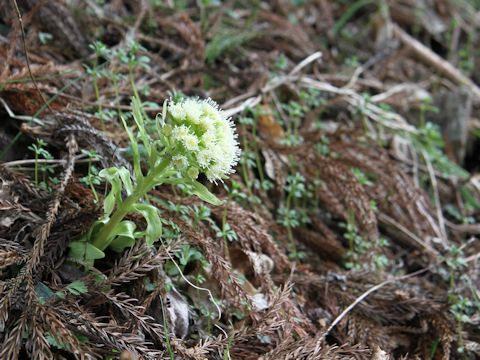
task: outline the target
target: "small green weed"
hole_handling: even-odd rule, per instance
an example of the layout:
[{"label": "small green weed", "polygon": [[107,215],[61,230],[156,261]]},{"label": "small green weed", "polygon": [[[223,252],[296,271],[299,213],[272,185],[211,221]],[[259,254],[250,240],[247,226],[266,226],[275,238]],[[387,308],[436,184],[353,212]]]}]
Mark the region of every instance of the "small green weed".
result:
[{"label": "small green weed", "polygon": [[[29,146],[28,149],[34,152],[35,159],[34,166],[34,179],[35,185],[40,187],[46,190],[49,190],[49,186],[47,180],[47,174],[54,174],[54,166],[48,163],[47,161],[55,159],[54,158],[51,153],[46,149],[47,143],[42,139],[37,139],[36,143]],[[48,179],[53,183],[57,183],[58,179],[51,177]],[[42,175],[42,182],[39,181],[39,171]],[[40,161],[45,159],[46,161]]]},{"label": "small green weed", "polygon": [[[353,215],[350,215],[348,223],[340,223],[339,225],[345,229],[344,237],[348,241],[349,249],[347,252],[347,260],[344,264],[346,269],[359,270],[378,270],[386,267],[389,263],[388,257],[380,251],[381,249],[389,246],[390,244],[388,240],[384,238],[380,238],[376,244],[363,238],[359,232],[354,220]],[[372,254],[370,261],[365,261],[365,255],[370,254]]]},{"label": "small green weed", "polygon": [[97,203],[99,199],[95,187],[101,184],[101,178],[99,175],[99,171],[93,162],[100,160],[100,156],[96,152],[95,150],[87,150],[81,149],[82,154],[86,155],[88,159],[88,166],[87,175],[79,179],[81,183],[82,183],[90,188],[94,197]]},{"label": "small green weed", "polygon": [[468,172],[450,160],[443,151],[444,143],[442,136],[437,125],[428,122],[424,125],[419,127],[415,133],[410,133],[407,135],[410,139],[415,149],[426,154],[434,167],[440,172],[446,176],[457,176],[461,178],[468,178]]},{"label": "small green weed", "polygon": [[297,252],[295,241],[293,235],[293,229],[311,222],[307,214],[305,207],[301,206],[301,200],[307,197],[307,188],[305,184],[305,178],[299,173],[287,177],[285,186],[286,198],[285,203],[280,206],[278,210],[277,219],[278,223],[286,227],[290,246],[290,258],[301,258],[304,256],[301,252]]}]

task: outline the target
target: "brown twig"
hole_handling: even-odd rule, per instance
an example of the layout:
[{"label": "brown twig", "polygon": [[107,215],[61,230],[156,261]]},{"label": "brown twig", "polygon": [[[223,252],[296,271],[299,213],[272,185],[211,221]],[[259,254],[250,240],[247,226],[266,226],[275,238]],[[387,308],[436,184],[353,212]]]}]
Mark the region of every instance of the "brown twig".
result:
[{"label": "brown twig", "polygon": [[25,54],[26,62],[29,74],[30,77],[35,88],[39,94],[46,106],[53,115],[54,111],[53,110],[41,91],[34,77],[31,69],[29,55],[26,43],[26,37],[21,13],[16,0],[12,0],[13,5],[15,9],[17,17],[19,21],[21,32],[23,49]]},{"label": "brown twig", "polygon": [[466,85],[472,93],[476,102],[480,104],[480,88],[469,78],[463,74],[449,62],[445,60],[414,38],[407,33],[397,25],[393,24],[393,31],[395,36],[398,37],[403,44],[412,50],[415,55],[422,61],[433,67],[447,78],[459,85]]},{"label": "brown twig", "polygon": [[321,343],[325,338],[342,319],[355,307],[371,294],[376,291],[388,284],[396,282],[405,280],[419,275],[425,272],[432,267],[428,267],[419,270],[412,273],[384,281],[372,287],[363,293],[358,297],[339,315],[335,319],[330,325],[325,332],[322,333],[317,342],[317,343]]}]

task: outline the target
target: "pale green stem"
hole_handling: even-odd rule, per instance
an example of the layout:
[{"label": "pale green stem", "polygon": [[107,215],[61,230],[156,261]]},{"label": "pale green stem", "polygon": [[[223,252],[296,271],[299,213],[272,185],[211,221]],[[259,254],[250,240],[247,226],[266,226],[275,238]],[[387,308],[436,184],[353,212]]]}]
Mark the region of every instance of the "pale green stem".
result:
[{"label": "pale green stem", "polygon": [[90,187],[95,199],[95,203],[97,203],[99,199],[98,200],[98,196],[96,190],[92,181],[92,160],[93,159],[89,158],[88,167],[88,175],[89,183]]},{"label": "pale green stem", "polygon": [[[249,196],[253,196],[252,188],[251,190],[252,183],[250,179],[249,178],[248,166],[247,166],[246,162],[249,159],[245,159],[246,161],[243,161],[241,165],[242,173],[245,182],[247,187],[247,189]],[[243,135],[243,141],[244,149],[245,153],[248,152],[249,148],[248,140],[246,136],[247,135]],[[245,125],[242,125],[243,134],[246,134],[246,129]]]},{"label": "pale green stem", "polygon": [[34,171],[35,185],[38,186],[38,152],[35,152],[35,163],[34,167],[35,165]]},{"label": "pale green stem", "polygon": [[98,72],[97,74],[98,60],[98,55],[97,53],[94,64],[94,69],[92,75],[93,79],[94,93],[95,91],[96,100],[98,104],[98,112],[100,119],[102,128],[105,132],[105,125],[102,110],[102,104],[100,100],[100,93],[98,85],[97,78]]},{"label": "pale green stem", "polygon": [[[222,217],[222,233],[224,232],[226,223],[227,223],[227,206],[228,202],[225,205],[225,206]],[[228,241],[227,237],[222,234],[225,246],[224,254],[227,259],[230,259],[228,247]],[[228,199],[227,201],[230,201],[230,193],[228,193]]]},{"label": "pale green stem", "polygon": [[116,75],[114,75],[113,79],[114,83],[115,99],[115,103],[117,108],[117,112],[119,119],[122,115],[122,112],[120,106],[120,99],[119,88],[118,79]]},{"label": "pale green stem", "polygon": [[[129,77],[130,84],[132,88],[134,95],[135,99],[136,97],[141,104],[140,96],[137,88],[135,82],[133,70],[133,64],[129,63],[128,67],[129,71],[128,77]],[[148,116],[145,110],[142,105],[141,110],[142,114],[146,117],[144,118],[148,118]]]},{"label": "pale green stem", "polygon": [[[256,140],[253,145],[255,151],[255,155],[257,167],[257,171],[258,170],[261,183],[263,184],[265,178],[263,170],[263,166],[262,166],[260,158],[258,144]],[[253,137],[256,139],[256,132],[257,134],[256,127],[256,123],[254,122],[252,130]]]},{"label": "pale green stem", "polygon": [[114,213],[107,223],[102,228],[96,237],[93,243],[94,246],[103,251],[108,247],[113,239],[111,235],[116,227],[123,219],[127,213],[131,211],[131,207],[143,196],[155,186],[159,184],[156,180],[160,174],[166,170],[170,164],[170,158],[164,160],[152,170],[142,182],[136,186],[135,191],[129,196],[119,205]]},{"label": "pale green stem", "polygon": [[[288,237],[290,244],[291,250],[296,256],[297,249],[295,241],[293,236],[293,232],[290,223],[289,223],[287,227],[287,231]],[[290,192],[287,197],[286,204],[287,211],[290,212],[291,205],[292,199],[292,193]]]},{"label": "pale green stem", "polygon": [[128,65],[129,73],[129,80],[135,97],[140,100],[140,97],[138,91],[136,87],[135,81],[133,73],[133,68],[132,64],[130,64]]}]

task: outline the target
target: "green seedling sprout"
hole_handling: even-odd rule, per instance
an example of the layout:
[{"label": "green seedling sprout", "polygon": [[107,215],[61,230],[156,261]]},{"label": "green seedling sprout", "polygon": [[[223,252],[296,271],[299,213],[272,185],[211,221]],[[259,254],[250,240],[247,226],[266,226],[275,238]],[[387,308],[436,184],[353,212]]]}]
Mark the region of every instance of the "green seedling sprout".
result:
[{"label": "green seedling sprout", "polygon": [[99,153],[98,155],[95,150],[82,150],[82,153],[87,156],[88,160],[88,170],[86,176],[81,178],[79,181],[90,187],[96,203],[99,199],[95,187],[96,185],[100,185],[101,180],[98,175],[98,171],[96,167],[92,162],[97,161],[100,159]]},{"label": "green seedling sprout", "polygon": [[52,167],[45,163],[41,165],[40,159],[48,160],[52,160],[53,156],[45,148],[47,144],[43,139],[37,139],[37,142],[28,147],[29,150],[33,151],[35,155],[34,170],[34,181],[36,186],[42,185],[39,182],[39,170],[42,171],[43,177],[43,184],[47,188],[45,177],[46,172],[53,172]]}]

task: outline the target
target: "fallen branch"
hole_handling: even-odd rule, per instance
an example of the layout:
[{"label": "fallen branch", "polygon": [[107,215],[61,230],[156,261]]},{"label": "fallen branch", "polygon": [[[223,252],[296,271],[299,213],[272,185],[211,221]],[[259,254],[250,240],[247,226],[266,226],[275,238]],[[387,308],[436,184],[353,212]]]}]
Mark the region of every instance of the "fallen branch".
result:
[{"label": "fallen branch", "polygon": [[434,68],[444,76],[459,85],[465,85],[471,92],[474,96],[474,100],[476,103],[480,103],[480,88],[469,78],[456,68],[449,62],[445,60],[435,53],[430,49],[414,38],[407,33],[396,24],[392,24],[394,35],[406,46],[411,49],[416,56],[422,61]]},{"label": "fallen branch", "polygon": [[317,343],[319,345],[340,321],[355,307],[371,294],[376,291],[388,284],[396,282],[405,280],[419,275],[429,270],[432,267],[427,267],[429,268],[424,268],[412,273],[401,276],[391,279],[387,280],[372,287],[359,296],[359,297],[346,308],[342,312],[331,324],[323,334],[318,338]]}]

